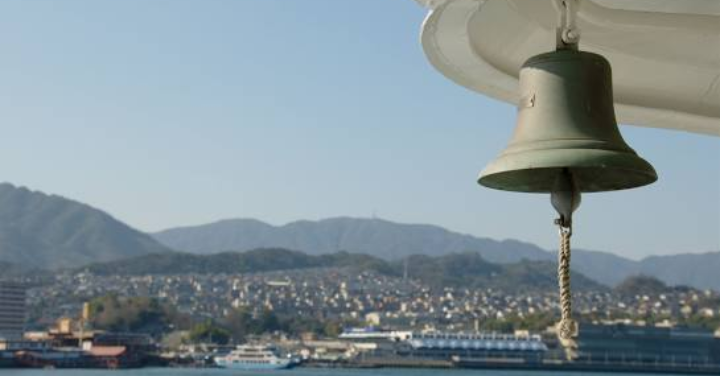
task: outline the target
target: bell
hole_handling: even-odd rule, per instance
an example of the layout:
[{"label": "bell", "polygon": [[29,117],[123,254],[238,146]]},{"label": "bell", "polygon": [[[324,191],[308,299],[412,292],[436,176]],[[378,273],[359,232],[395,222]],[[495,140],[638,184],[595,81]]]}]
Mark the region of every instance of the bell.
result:
[{"label": "bell", "polygon": [[519,114],[516,129],[508,147],[482,171],[478,181],[481,185],[500,190],[547,193],[556,189],[556,181],[562,173],[570,173],[579,192],[593,192],[619,190],[643,186],[657,181],[657,174],[651,165],[636,154],[624,141],[619,131],[614,114],[610,64],[604,57],[593,53],[568,49],[543,54],[532,57],[524,63],[520,72],[520,99],[518,107]]}]

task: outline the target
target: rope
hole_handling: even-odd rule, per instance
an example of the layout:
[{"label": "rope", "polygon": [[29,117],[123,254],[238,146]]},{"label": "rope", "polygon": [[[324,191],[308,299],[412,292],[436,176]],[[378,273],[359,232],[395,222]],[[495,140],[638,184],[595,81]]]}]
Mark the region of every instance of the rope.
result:
[{"label": "rope", "polygon": [[572,318],[572,296],[570,282],[570,257],[571,255],[570,240],[572,233],[571,227],[565,227],[560,225],[560,247],[558,257],[558,279],[561,307],[561,319],[558,325],[558,332],[561,339],[569,340],[576,336],[578,331],[577,323]]}]

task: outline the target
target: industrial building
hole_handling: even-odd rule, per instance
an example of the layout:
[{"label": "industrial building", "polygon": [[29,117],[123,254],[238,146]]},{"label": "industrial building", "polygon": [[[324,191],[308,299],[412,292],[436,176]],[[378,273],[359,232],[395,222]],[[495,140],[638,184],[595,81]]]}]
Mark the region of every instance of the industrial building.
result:
[{"label": "industrial building", "polygon": [[577,339],[577,362],[592,363],[625,364],[630,363],[650,365],[684,365],[688,366],[709,365],[720,366],[720,339],[716,338],[712,331],[686,328],[624,325],[620,324],[612,325],[601,325],[583,324]]}]

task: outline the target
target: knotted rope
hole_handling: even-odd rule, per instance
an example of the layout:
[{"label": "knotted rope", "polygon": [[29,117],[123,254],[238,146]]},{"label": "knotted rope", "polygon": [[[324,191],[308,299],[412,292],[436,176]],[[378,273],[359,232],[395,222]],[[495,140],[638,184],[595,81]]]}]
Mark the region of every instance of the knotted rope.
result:
[{"label": "knotted rope", "polygon": [[558,325],[558,331],[560,339],[569,340],[576,336],[578,332],[578,328],[577,324],[572,318],[572,296],[570,282],[570,263],[571,253],[570,240],[572,233],[571,227],[566,227],[560,224],[560,246],[558,256],[558,279],[561,308],[561,319]]}]

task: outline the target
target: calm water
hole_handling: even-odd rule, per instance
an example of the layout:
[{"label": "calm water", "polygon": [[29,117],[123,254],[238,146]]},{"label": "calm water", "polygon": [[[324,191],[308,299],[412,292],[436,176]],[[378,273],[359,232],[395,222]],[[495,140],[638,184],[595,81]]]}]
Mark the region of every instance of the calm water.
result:
[{"label": "calm water", "polygon": [[[156,369],[125,370],[117,371],[77,370],[0,370],[0,376],[53,376],[57,375],[62,376],[116,376],[120,375],[135,376],[225,376],[233,375],[256,376],[437,376],[441,375],[462,376],[547,376],[553,375],[568,376],[575,376],[588,375],[583,373],[568,373],[513,371],[460,370],[450,370],[444,369],[440,370],[398,369],[375,369],[361,370],[339,369],[300,369],[277,371],[249,372],[233,370],[211,369],[183,369],[160,368]],[[636,375],[638,374],[627,374],[613,373],[605,375],[623,376]],[[602,375],[597,372],[590,375]],[[647,376],[652,376],[655,374],[643,374]]]}]

